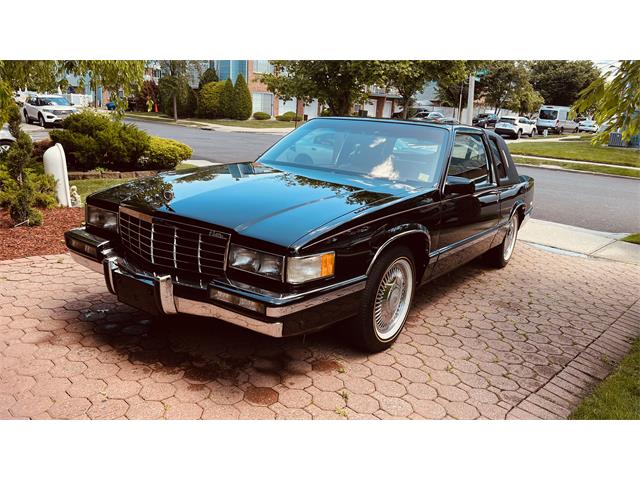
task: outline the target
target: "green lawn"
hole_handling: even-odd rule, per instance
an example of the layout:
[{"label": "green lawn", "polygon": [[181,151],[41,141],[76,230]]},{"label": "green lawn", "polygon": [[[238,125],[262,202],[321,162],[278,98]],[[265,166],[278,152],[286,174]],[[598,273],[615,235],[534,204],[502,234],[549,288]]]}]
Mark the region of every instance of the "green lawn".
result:
[{"label": "green lawn", "polygon": [[600,384],[590,396],[586,398],[570,416],[570,419],[594,420],[598,419],[609,420],[640,420],[640,337],[635,342],[630,352],[623,360],[617,369]]},{"label": "green lawn", "polygon": [[589,141],[580,140],[578,141],[538,142],[528,142],[513,143],[509,144],[509,150],[514,154],[537,156],[591,162],[604,163],[612,165],[638,167],[640,167],[640,150],[636,149],[609,147],[596,145],[592,145]]},{"label": "green lawn", "polygon": [[[177,122],[182,125],[199,126],[203,123],[209,124],[213,127],[217,125],[242,127],[247,128],[258,128],[262,129],[277,128],[293,128],[296,126],[295,122],[288,122],[272,120],[258,120],[252,119],[246,120],[216,119],[188,118],[186,119],[181,119]],[[150,112],[132,112],[125,115],[133,119],[142,119],[146,120],[167,122],[173,123],[174,119],[164,114]],[[303,122],[297,122],[298,127]]]},{"label": "green lawn", "polygon": [[610,166],[595,165],[587,163],[583,164],[553,161],[549,161],[535,158],[526,158],[514,157],[514,162],[519,165],[531,165],[535,166],[540,165],[546,165],[558,167],[563,169],[567,169],[590,172],[601,173],[624,176],[634,178],[640,178],[640,170],[634,170]]},{"label": "green lawn", "polygon": [[640,244],[640,233],[634,233],[622,238],[622,242],[623,241],[636,244]]}]

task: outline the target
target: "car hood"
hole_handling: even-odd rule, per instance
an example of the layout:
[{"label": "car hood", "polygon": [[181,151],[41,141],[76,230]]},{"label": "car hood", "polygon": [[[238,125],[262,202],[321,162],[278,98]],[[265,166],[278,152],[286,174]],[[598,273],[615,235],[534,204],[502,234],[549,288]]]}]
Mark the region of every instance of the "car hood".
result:
[{"label": "car hood", "polygon": [[175,215],[218,226],[239,234],[287,247],[303,236],[308,234],[339,217],[361,212],[365,209],[393,202],[415,191],[414,187],[356,176],[341,175],[309,169],[294,169],[280,170],[257,164],[242,163],[215,166],[180,172],[173,172],[137,180],[93,195],[88,202],[95,204],[106,203],[123,205],[149,213],[158,212],[163,215]]}]

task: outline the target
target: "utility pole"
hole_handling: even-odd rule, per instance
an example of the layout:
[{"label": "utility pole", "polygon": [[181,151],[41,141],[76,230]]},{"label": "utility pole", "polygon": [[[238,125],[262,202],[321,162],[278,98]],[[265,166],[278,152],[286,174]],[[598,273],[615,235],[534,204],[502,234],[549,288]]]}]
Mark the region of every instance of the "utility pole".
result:
[{"label": "utility pole", "polygon": [[471,125],[473,120],[473,105],[474,101],[475,79],[475,73],[472,73],[469,77],[468,99],[467,104],[467,112],[465,124]]}]

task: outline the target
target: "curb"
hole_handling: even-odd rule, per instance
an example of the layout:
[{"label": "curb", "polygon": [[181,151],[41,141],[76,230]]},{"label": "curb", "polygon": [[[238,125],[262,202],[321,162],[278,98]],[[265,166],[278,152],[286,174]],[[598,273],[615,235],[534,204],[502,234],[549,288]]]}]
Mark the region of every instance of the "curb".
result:
[{"label": "curb", "polygon": [[535,168],[551,170],[585,174],[610,177],[615,178],[620,178],[634,180],[639,182],[640,178],[628,176],[605,173],[586,171],[571,169],[567,169],[559,166],[545,165],[533,165],[525,163],[520,163],[514,158],[514,164],[524,166],[531,168]]},{"label": "curb", "polygon": [[[200,124],[188,125],[174,122],[169,120],[131,115],[124,115],[127,119],[151,123],[160,123],[189,128],[194,128],[207,131],[213,131],[227,133],[252,133],[261,134],[284,135],[294,130],[294,128],[284,127],[263,128],[241,127],[236,127],[218,124],[207,124],[203,122],[191,122]],[[271,131],[273,130],[281,130],[279,131]]]}]

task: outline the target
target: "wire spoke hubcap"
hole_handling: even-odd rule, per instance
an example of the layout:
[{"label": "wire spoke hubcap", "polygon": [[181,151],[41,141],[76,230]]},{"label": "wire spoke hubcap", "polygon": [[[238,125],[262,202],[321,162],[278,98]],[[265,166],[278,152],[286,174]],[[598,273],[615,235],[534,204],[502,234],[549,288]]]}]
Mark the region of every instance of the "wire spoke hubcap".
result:
[{"label": "wire spoke hubcap", "polygon": [[516,215],[513,215],[511,220],[509,226],[505,239],[505,243],[503,252],[503,256],[504,260],[509,260],[514,248],[517,235],[518,220]]},{"label": "wire spoke hubcap", "polygon": [[410,262],[405,258],[400,258],[390,265],[381,280],[376,294],[374,305],[374,324],[377,336],[383,340],[392,338],[402,326],[408,312],[413,291],[413,272]]}]

